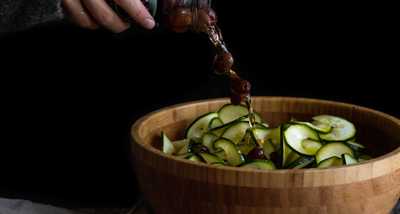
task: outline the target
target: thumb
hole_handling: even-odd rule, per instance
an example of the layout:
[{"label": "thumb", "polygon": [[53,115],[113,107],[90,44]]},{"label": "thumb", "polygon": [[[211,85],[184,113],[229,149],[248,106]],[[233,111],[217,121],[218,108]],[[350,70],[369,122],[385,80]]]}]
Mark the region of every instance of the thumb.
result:
[{"label": "thumb", "polygon": [[153,18],[146,8],[140,0],[115,0],[115,2],[129,14],[129,16],[142,26],[147,29],[151,29],[155,26],[155,22]]}]

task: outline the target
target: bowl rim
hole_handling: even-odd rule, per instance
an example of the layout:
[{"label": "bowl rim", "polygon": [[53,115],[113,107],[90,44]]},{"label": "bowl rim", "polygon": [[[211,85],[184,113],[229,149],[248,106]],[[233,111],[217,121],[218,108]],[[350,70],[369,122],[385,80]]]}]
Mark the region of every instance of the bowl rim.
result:
[{"label": "bowl rim", "polygon": [[[223,98],[216,98],[185,102],[168,106],[151,112],[139,118],[132,126],[130,131],[131,143],[131,148],[134,141],[144,149],[148,151],[164,157],[181,163],[200,167],[220,169],[229,172],[245,172],[270,173],[277,174],[291,172],[293,173],[316,172],[338,170],[347,169],[376,164],[382,161],[386,161],[398,155],[400,159],[400,146],[396,149],[384,155],[365,161],[354,164],[348,165],[337,166],[326,168],[317,168],[295,169],[249,169],[245,168],[221,166],[187,160],[171,155],[167,154],[145,142],[140,136],[139,133],[142,124],[148,119],[166,110],[176,108],[205,103],[226,101],[228,104],[230,99],[225,97]],[[342,102],[320,99],[296,97],[267,96],[266,96],[252,96],[251,99],[259,99],[263,98],[274,99],[288,99],[314,101],[321,101],[332,104],[337,104],[354,107],[361,109],[370,111],[376,114],[380,114],[390,120],[391,120],[400,126],[400,119],[394,117],[385,113],[369,108],[353,104]]]}]

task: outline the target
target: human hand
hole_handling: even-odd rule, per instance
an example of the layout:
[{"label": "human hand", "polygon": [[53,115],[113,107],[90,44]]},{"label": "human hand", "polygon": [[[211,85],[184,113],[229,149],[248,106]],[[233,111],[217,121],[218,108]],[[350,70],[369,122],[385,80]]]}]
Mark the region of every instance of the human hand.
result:
[{"label": "human hand", "polygon": [[[64,16],[67,20],[74,22],[80,26],[89,29],[98,29],[101,25],[112,31],[116,33],[119,33],[124,31],[130,27],[130,23],[123,21],[109,6],[104,0],[61,0],[61,5]],[[115,2],[127,12],[136,22],[142,26],[147,29],[151,29],[154,27],[155,23],[153,18],[147,10],[140,0],[115,0]]]}]

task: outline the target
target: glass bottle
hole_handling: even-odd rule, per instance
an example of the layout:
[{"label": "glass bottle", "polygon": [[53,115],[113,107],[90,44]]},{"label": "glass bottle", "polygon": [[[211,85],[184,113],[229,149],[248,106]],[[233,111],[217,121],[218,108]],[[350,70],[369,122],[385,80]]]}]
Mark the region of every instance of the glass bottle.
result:
[{"label": "glass bottle", "polygon": [[[215,13],[210,7],[211,3],[211,0],[141,0],[144,5],[150,13],[154,18],[156,22],[156,26],[159,26],[171,29],[172,31],[179,32],[184,32],[188,30],[199,31],[204,32],[206,28],[210,25],[214,18],[216,18]],[[115,12],[124,20],[130,22],[136,22],[113,0],[105,0]]]}]

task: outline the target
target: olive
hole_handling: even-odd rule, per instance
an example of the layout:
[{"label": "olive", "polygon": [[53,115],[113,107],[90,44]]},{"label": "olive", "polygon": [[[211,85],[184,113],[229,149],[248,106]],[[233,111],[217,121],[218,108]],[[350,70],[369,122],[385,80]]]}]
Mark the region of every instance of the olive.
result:
[{"label": "olive", "polygon": [[233,105],[238,105],[242,103],[243,102],[246,95],[247,94],[239,94],[231,93],[231,95],[230,100]]},{"label": "olive", "polygon": [[195,149],[195,153],[197,154],[201,152],[209,152],[209,148],[207,146],[203,145],[197,145]]},{"label": "olive", "polygon": [[212,26],[212,22],[210,17],[206,14],[204,17],[204,27],[206,28],[210,28]]},{"label": "olive", "polygon": [[245,161],[249,161],[255,159],[264,159],[264,152],[263,148],[259,147],[256,147],[251,150],[250,150],[246,156],[246,157]]},{"label": "olive", "polygon": [[207,6],[206,11],[206,12],[210,19],[213,23],[216,23],[218,19],[216,14],[215,12],[211,7]]},{"label": "olive", "polygon": [[250,82],[249,81],[238,78],[234,78],[233,80],[232,78],[229,84],[232,92],[236,94],[248,94],[250,92],[251,86]]},{"label": "olive", "polygon": [[232,66],[234,61],[231,53],[227,52],[223,52],[222,54],[218,54],[214,61],[213,68],[215,73],[220,74],[227,74]]},{"label": "olive", "polygon": [[163,3],[163,7],[166,8],[175,8],[179,7],[180,3],[180,0],[167,0],[169,1],[164,1]]},{"label": "olive", "polygon": [[278,152],[272,152],[269,156],[271,162],[273,162],[276,168],[280,168],[281,166],[280,167],[281,163],[281,159],[280,156]]},{"label": "olive", "polygon": [[174,27],[181,28],[190,26],[192,21],[190,9],[186,9],[178,7],[165,13],[165,18],[170,25]]}]

